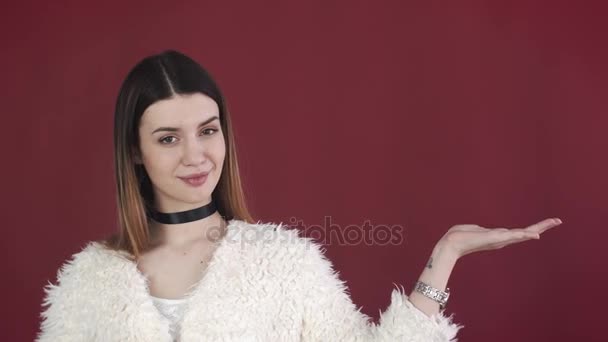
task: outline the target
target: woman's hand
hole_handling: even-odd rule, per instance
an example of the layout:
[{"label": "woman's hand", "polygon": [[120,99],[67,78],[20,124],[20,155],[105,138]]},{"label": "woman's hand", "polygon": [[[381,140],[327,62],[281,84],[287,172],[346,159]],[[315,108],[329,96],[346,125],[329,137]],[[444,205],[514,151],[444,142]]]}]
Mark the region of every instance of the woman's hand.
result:
[{"label": "woman's hand", "polygon": [[524,228],[515,228],[511,229],[503,228],[486,228],[471,224],[456,225],[450,228],[439,241],[438,245],[449,248],[455,255],[458,258],[471,253],[480,251],[498,249],[511,244],[533,239],[539,239],[541,234],[548,230],[561,224],[561,219],[555,218],[553,219],[546,219],[537,223]]}]

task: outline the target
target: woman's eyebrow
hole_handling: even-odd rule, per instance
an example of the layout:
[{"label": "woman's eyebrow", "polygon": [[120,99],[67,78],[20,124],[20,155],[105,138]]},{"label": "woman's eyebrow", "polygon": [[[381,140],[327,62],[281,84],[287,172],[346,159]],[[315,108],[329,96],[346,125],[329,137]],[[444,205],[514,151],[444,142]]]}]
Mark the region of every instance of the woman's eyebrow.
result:
[{"label": "woman's eyebrow", "polygon": [[[163,131],[170,132],[177,132],[181,130],[179,128],[171,127],[160,127],[156,129],[150,134],[154,134],[154,133]],[[202,122],[198,125],[198,129],[199,128],[215,120],[219,120],[219,118],[218,116],[214,116]]]}]

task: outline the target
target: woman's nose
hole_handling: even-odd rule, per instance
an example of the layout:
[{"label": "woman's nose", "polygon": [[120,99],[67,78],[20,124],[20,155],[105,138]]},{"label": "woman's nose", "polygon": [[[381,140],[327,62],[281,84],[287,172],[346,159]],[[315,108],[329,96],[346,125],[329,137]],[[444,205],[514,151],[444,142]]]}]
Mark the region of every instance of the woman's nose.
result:
[{"label": "woman's nose", "polygon": [[205,153],[205,148],[204,143],[199,140],[195,139],[189,139],[184,145],[183,158],[183,163],[186,165],[197,165],[202,163],[206,160]]}]

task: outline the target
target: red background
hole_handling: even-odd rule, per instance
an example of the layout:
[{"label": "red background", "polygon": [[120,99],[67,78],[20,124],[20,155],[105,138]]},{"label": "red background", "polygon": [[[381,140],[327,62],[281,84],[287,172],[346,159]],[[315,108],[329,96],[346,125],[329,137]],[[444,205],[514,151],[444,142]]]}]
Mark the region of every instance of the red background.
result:
[{"label": "red background", "polygon": [[400,224],[406,227],[406,241],[400,246],[327,245],[327,253],[350,288],[354,302],[375,319],[388,303],[393,281],[411,289],[438,238],[453,224],[473,223],[489,227],[522,227],[549,217],[560,217],[565,223],[537,240],[467,256],[458,261],[448,285],[453,290],[448,309],[465,327],[459,335],[462,341],[598,341],[602,335],[606,298],[607,159],[606,154],[608,57],[606,7],[602,1],[409,1],[137,2],[25,1],[2,4],[2,128],[4,145],[2,163],[3,270],[1,314],[3,341],[31,341],[38,327],[43,285],[54,278],[59,265],[86,242],[116,229],[112,149],[113,107],[120,83],[128,71],[141,57],[169,48],[182,50],[210,70],[224,91],[233,114],[243,176],[255,217],[263,221],[286,222],[295,217],[308,225],[322,223],[326,215],[336,224]]}]

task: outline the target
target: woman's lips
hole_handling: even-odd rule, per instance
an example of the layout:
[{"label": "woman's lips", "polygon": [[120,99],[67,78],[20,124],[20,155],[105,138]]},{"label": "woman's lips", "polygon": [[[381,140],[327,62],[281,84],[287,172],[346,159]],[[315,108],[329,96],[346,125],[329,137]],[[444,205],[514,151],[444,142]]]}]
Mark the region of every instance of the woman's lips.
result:
[{"label": "woman's lips", "polygon": [[187,184],[191,186],[197,187],[200,186],[205,183],[208,176],[208,174],[202,174],[201,176],[185,177],[187,178],[178,177],[182,180]]}]

